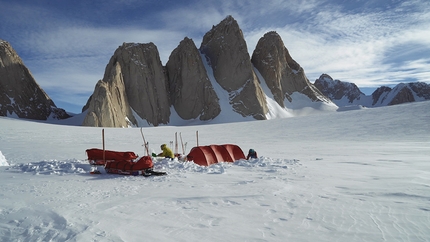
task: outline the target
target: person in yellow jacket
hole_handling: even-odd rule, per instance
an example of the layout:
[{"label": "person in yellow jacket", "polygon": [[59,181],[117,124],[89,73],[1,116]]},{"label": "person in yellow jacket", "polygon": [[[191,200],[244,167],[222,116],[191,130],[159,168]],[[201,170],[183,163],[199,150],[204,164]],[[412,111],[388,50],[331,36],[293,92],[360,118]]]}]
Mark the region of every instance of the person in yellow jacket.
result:
[{"label": "person in yellow jacket", "polygon": [[162,144],[161,147],[160,147],[163,152],[159,154],[158,155],[158,156],[168,158],[172,158],[173,160],[174,156],[174,155],[172,151],[166,144]]}]

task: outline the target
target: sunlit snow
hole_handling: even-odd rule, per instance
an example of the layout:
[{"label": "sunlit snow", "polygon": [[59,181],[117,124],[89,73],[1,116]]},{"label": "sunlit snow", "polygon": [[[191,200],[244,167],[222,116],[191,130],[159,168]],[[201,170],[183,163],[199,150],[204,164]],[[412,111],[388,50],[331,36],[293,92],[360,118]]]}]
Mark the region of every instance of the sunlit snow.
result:
[{"label": "sunlit snow", "polygon": [[[156,170],[166,171],[169,175],[160,177],[126,176],[107,174],[89,175],[91,168],[86,160],[85,149],[102,147],[101,128],[58,125],[0,117],[0,241],[350,241],[430,241],[430,105],[428,101],[387,107],[352,110],[347,112],[332,112],[274,120],[177,127],[172,126],[144,127],[143,131],[152,151],[158,152],[160,144],[173,142],[175,132],[181,132],[188,151],[196,144],[198,131],[200,145],[233,143],[239,145],[246,153],[251,147],[258,152],[259,158],[249,161],[243,160],[203,167],[187,162],[160,160],[155,162]],[[143,143],[139,128],[105,128],[106,149],[135,152],[144,156]]]}]

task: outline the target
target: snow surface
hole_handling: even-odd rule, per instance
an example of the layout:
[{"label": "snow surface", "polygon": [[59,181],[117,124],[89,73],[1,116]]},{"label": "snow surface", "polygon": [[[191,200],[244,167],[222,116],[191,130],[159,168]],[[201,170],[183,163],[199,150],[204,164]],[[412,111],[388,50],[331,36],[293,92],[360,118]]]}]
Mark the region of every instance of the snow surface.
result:
[{"label": "snow surface", "polygon": [[0,150],[0,166],[9,166],[9,165],[5,157],[1,152]]},{"label": "snow surface", "polygon": [[[196,142],[196,131],[199,131],[199,145],[235,143],[245,151],[253,147],[260,157],[250,161],[243,160],[203,167],[190,163],[162,160],[155,162],[156,170],[165,170],[169,175],[161,177],[124,176],[107,174],[91,175],[85,152],[87,148],[102,148],[101,128],[58,125],[0,117],[0,137],[1,165],[7,160],[8,165],[0,167],[0,241],[350,241],[430,241],[430,101],[376,108],[353,110],[346,112],[329,112],[316,115],[261,121],[178,127],[170,126],[142,128],[151,149],[158,151],[159,144],[173,142],[175,132],[181,132],[184,142],[188,143],[187,152]],[[105,128],[106,149],[132,151],[144,155],[139,128]]]}]

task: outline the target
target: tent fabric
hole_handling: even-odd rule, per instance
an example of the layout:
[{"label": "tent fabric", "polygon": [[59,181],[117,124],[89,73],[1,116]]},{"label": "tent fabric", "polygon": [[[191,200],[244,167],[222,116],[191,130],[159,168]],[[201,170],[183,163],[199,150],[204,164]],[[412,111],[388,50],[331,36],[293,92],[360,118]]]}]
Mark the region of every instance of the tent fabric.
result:
[{"label": "tent fabric", "polygon": [[233,162],[240,159],[245,159],[245,156],[242,150],[239,146],[232,144],[226,144],[222,145],[199,146],[192,148],[190,152],[187,156],[187,161],[192,161],[197,164],[203,166],[208,166],[216,163],[223,162]]},{"label": "tent fabric", "polygon": [[[128,151],[124,152],[107,150],[103,151],[103,149],[91,148],[93,149],[87,149],[86,151],[88,158],[88,160],[103,160],[103,158],[106,160],[132,160],[137,158],[138,157],[134,152]],[[105,153],[105,157],[103,157],[103,152]]]}]

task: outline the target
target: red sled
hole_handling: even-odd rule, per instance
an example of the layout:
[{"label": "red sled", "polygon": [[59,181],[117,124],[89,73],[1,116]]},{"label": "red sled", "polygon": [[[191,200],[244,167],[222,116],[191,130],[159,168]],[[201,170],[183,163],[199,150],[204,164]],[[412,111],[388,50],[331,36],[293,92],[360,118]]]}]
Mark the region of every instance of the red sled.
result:
[{"label": "red sled", "polygon": [[165,175],[165,172],[156,172],[152,170],[153,166],[153,162],[151,156],[144,156],[136,161],[134,160],[139,157],[133,152],[128,151],[124,152],[98,149],[94,148],[92,149],[87,149],[86,151],[90,165],[97,166],[104,166],[106,172],[111,174],[132,175],[142,175],[146,176],[153,175]]},{"label": "red sled", "polygon": [[131,161],[139,157],[133,152],[129,151],[123,152],[107,150],[93,148],[91,149],[87,149],[86,151],[89,162],[92,165],[104,165],[108,162],[113,161]]}]

